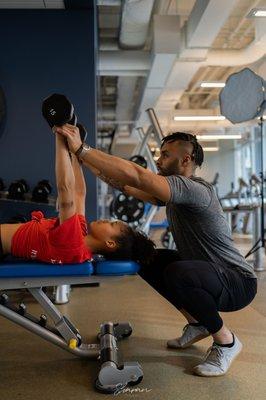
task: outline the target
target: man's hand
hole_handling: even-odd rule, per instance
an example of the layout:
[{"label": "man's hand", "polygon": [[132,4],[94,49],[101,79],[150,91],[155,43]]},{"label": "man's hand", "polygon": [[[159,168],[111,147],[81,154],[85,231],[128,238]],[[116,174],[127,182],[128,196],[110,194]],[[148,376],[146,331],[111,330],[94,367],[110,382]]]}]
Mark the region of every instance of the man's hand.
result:
[{"label": "man's hand", "polygon": [[71,152],[74,153],[79,149],[82,144],[81,138],[80,137],[79,128],[75,126],[68,124],[66,124],[61,127],[55,126],[53,128],[53,132],[59,134],[63,136],[67,139],[68,145]]}]

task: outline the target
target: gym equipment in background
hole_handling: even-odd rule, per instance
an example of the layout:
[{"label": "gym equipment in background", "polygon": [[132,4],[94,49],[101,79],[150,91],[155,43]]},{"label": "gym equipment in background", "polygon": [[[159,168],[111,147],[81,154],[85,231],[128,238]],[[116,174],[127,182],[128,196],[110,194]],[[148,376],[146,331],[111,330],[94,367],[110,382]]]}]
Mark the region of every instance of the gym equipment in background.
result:
[{"label": "gym equipment in background", "polygon": [[[244,68],[244,69],[236,73],[230,75],[226,82],[225,86],[220,93],[219,98],[221,113],[234,124],[250,120],[255,118],[259,118],[259,122],[261,143],[261,152],[260,156],[261,166],[261,171],[260,175],[261,181],[261,212],[260,216],[261,222],[261,236],[246,255],[246,258],[255,252],[259,252],[260,248],[265,248],[265,236],[264,213],[264,177],[263,148],[263,113],[266,108],[266,81],[261,77],[248,68]],[[261,262],[260,264],[259,271],[264,269]]]},{"label": "gym equipment in background", "polygon": [[144,202],[135,198],[132,196],[128,196],[122,193],[120,193],[117,197],[113,199],[110,208],[110,212],[112,217],[116,218],[128,223],[138,223],[144,214]]},{"label": "gym equipment in background", "polygon": [[219,194],[219,174],[217,171],[214,176],[213,181],[210,182],[210,183],[215,189],[217,195],[219,198],[218,192]]},{"label": "gym equipment in background", "polygon": [[140,155],[133,155],[129,160],[143,167],[143,168],[147,168],[147,161],[144,156]]},{"label": "gym equipment in background", "polygon": [[19,179],[21,180],[17,180],[11,183],[8,189],[8,194],[7,198],[9,199],[18,200],[25,200],[25,194],[29,192],[29,186],[25,179]]},{"label": "gym equipment in background", "polygon": [[31,200],[34,202],[43,203],[47,203],[49,202],[48,197],[51,193],[52,192],[52,188],[48,180],[42,180],[38,182],[38,183],[35,187],[32,192],[32,196]]}]

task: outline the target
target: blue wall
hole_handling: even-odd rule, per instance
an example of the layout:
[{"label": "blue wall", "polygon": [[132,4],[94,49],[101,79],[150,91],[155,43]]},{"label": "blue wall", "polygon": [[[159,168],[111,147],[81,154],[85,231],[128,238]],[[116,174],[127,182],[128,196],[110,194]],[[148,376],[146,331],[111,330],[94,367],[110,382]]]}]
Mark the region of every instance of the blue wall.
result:
[{"label": "blue wall", "polygon": [[[23,178],[27,180],[32,188],[40,179],[49,179],[55,189],[54,157],[55,149],[54,137],[41,114],[42,99],[55,92],[64,94],[73,102],[79,121],[87,127],[89,134],[88,143],[95,146],[95,117],[96,113],[95,102],[95,56],[94,17],[93,10],[1,10],[0,15],[0,85],[5,92],[7,105],[7,116],[5,126],[0,139],[0,175],[7,185],[13,180]],[[85,175],[87,186],[87,219],[95,219],[97,214],[96,183],[95,178],[86,170]]]}]

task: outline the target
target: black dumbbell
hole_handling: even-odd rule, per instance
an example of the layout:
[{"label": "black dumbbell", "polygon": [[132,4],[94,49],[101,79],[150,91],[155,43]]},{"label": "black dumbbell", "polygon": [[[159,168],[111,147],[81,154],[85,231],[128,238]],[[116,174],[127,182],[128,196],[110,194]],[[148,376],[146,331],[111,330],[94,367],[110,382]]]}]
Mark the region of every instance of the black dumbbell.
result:
[{"label": "black dumbbell", "polygon": [[85,128],[82,124],[78,123],[76,125],[79,129],[80,137],[82,142],[86,142],[85,141],[87,137],[87,132]]},{"label": "black dumbbell", "polygon": [[25,196],[23,195],[29,191],[29,187],[27,183],[24,179],[20,179],[11,183],[8,189],[8,194],[7,198],[9,199],[20,200],[25,200]]},{"label": "black dumbbell", "polygon": [[32,201],[37,202],[43,203],[47,203],[49,202],[48,197],[51,192],[52,192],[52,188],[48,180],[41,180],[41,182],[40,180],[34,189],[33,188],[32,195]]},{"label": "black dumbbell", "polygon": [[61,94],[54,94],[44,99],[42,106],[42,113],[44,117],[48,123],[50,127],[57,126],[61,126],[67,123],[74,125],[77,123],[77,119],[74,113],[74,108],[71,102],[67,98],[67,97]]}]

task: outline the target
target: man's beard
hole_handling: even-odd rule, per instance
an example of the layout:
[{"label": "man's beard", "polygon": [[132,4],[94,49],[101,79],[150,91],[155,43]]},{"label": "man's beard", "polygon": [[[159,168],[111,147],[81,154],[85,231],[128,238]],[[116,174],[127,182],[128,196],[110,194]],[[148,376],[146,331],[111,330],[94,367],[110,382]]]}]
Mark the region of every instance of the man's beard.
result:
[{"label": "man's beard", "polygon": [[165,176],[178,175],[180,174],[178,170],[178,168],[170,168],[166,169],[158,169],[158,175]]}]

